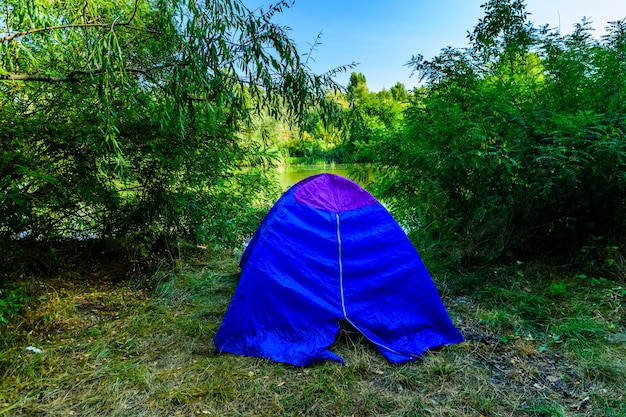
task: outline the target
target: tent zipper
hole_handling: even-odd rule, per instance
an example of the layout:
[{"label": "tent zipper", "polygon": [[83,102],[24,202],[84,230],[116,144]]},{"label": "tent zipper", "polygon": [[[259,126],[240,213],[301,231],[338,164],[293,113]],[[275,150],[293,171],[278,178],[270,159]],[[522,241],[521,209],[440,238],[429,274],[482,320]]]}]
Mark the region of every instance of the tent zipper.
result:
[{"label": "tent zipper", "polygon": [[358,326],[350,320],[347,316],[344,293],[343,276],[342,248],[341,233],[341,228],[339,214],[335,212],[336,220],[336,228],[338,247],[338,255],[339,277],[340,294],[342,311],[344,320],[345,320],[367,339],[372,343],[395,354],[403,355],[411,357],[417,357],[416,355],[399,352],[383,344],[377,342],[368,337]]},{"label": "tent zipper", "polygon": [[342,311],[344,319],[349,321],[346,311],[344,294],[343,277],[342,249],[341,235],[340,228],[340,220],[339,215],[340,214],[336,213],[336,226],[338,246],[338,256],[339,276],[340,294]]}]

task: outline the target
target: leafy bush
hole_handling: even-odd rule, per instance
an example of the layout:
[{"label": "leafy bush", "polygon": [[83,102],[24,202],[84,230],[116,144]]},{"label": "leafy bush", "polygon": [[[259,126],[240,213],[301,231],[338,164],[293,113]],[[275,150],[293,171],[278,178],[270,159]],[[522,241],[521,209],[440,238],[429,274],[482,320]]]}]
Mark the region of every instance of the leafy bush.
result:
[{"label": "leafy bush", "polygon": [[516,0],[491,0],[485,6],[485,16],[470,35],[471,45],[466,49],[446,49],[430,62],[416,56],[411,63],[428,85],[416,91],[406,115],[408,129],[379,144],[375,152],[381,156],[380,166],[388,167],[386,174],[378,177],[378,192],[388,200],[398,216],[422,237],[445,244],[454,243],[458,260],[470,262],[500,257],[573,256],[602,237],[606,246],[620,246],[626,231],[626,176],[626,121],[622,107],[625,88],[623,55],[626,51],[626,21],[612,22],[602,40],[592,39],[590,24],[583,22],[568,36],[546,27],[536,29],[528,22],[524,2]]}]

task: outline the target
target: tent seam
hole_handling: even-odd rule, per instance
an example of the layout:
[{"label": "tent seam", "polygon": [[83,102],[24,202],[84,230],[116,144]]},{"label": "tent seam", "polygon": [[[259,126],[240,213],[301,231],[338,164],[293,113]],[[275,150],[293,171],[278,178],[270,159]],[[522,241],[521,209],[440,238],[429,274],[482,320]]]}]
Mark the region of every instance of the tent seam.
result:
[{"label": "tent seam", "polygon": [[339,214],[335,212],[336,220],[336,226],[338,246],[338,254],[339,276],[339,280],[341,303],[342,311],[344,319],[348,320],[347,315],[345,303],[344,291],[343,280],[343,274],[342,251],[342,247],[340,225],[340,221]]},{"label": "tent seam", "polygon": [[341,303],[343,318],[368,340],[375,345],[396,354],[407,356],[411,358],[418,357],[415,355],[397,351],[381,343],[374,341],[369,337],[354,323],[347,317],[344,292],[343,277],[342,247],[340,220],[339,213],[335,213],[336,221],[336,227],[338,247],[339,280]]}]

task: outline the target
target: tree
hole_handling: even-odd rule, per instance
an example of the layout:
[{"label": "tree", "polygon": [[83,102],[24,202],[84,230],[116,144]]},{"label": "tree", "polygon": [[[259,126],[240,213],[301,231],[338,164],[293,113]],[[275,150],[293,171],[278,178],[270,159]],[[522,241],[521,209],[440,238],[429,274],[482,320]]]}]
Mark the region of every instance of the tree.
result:
[{"label": "tree", "polygon": [[[395,100],[392,92],[384,90],[375,93],[369,91],[365,83],[365,77],[360,74],[353,73],[348,88],[348,100],[353,97],[349,111],[350,128],[346,146],[347,154],[351,156],[352,160],[361,164],[354,173],[358,178],[365,179],[370,169],[369,163],[380,160],[380,146],[389,141],[393,141],[393,137],[403,128],[404,117],[403,113],[407,103]],[[399,92],[397,85],[395,93]]]},{"label": "tree", "polygon": [[328,91],[339,88],[332,76],[351,67],[340,67],[320,75],[313,74],[299,54],[285,27],[275,24],[271,17],[294,4],[286,0],[252,12],[239,0],[201,1],[187,0],[70,0],[63,2],[9,0],[0,19],[0,105],[3,109],[0,121],[1,150],[0,169],[0,230],[3,240],[27,236],[42,239],[76,236],[116,237],[131,234],[173,234],[218,243],[230,243],[241,240],[258,218],[262,201],[275,198],[263,169],[237,169],[244,161],[267,161],[264,143],[239,140],[238,132],[251,121],[254,114],[297,117],[312,104],[329,110],[333,104],[325,99]]},{"label": "tree", "polygon": [[369,94],[369,90],[366,84],[366,77],[362,73],[352,72],[346,89],[347,90],[346,97],[349,103],[353,103],[364,98]]},{"label": "tree", "polygon": [[408,93],[404,84],[400,82],[397,82],[392,88],[391,86],[390,92],[394,100],[400,102],[407,102],[409,98],[409,93]]},{"label": "tree", "polygon": [[620,245],[624,236],[626,215],[623,204],[626,188],[622,179],[626,161],[625,123],[622,116],[623,80],[615,77],[623,68],[624,22],[613,23],[607,36],[600,41],[593,40],[588,23],[582,21],[569,36],[545,27],[537,29],[527,22],[524,2],[515,0],[493,0],[485,4],[485,16],[470,34],[470,47],[466,49],[447,48],[429,62],[418,56],[411,62],[427,86],[415,94],[406,113],[407,132],[381,144],[374,152],[382,157],[378,163],[388,169],[379,178],[378,191],[413,232],[436,241],[454,244],[460,260],[471,261],[511,257],[516,259],[550,255],[568,257],[579,254],[583,248]]}]

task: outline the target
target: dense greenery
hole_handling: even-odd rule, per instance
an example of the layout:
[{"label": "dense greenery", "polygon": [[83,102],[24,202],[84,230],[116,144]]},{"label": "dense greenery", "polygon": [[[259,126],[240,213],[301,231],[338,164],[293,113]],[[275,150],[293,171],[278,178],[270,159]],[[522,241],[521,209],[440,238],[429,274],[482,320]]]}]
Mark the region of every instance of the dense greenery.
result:
[{"label": "dense greenery", "polygon": [[403,114],[409,94],[407,93],[403,84],[398,83],[389,91],[384,90],[377,93],[370,92],[367,87],[365,75],[358,73],[353,73],[347,88],[347,97],[351,105],[350,117],[351,123],[348,148],[355,161],[361,163],[367,163],[376,159],[376,149],[372,150],[372,146],[392,140],[397,131],[403,127]]},{"label": "dense greenery", "polygon": [[376,143],[369,155],[378,155],[376,162],[380,170],[378,189],[381,196],[392,203],[396,214],[423,237],[441,242],[454,242],[458,259],[471,260],[508,256],[519,259],[547,255],[569,256],[601,250],[605,261],[614,264],[617,249],[623,242],[626,230],[626,154],[624,101],[626,97],[625,61],[626,45],[626,20],[611,22],[606,35],[599,40],[593,37],[590,23],[583,21],[568,35],[546,27],[534,27],[528,22],[524,2],[519,0],[491,0],[484,5],[485,16],[470,34],[469,48],[441,50],[441,54],[428,62],[418,55],[410,63],[426,85],[416,91],[405,114],[406,129]]},{"label": "dense greenery", "polygon": [[133,238],[147,249],[158,239],[175,237],[201,244],[236,246],[251,233],[279,191],[269,169],[279,162],[357,162],[355,174],[364,179],[375,170],[373,191],[385,201],[418,243],[440,245],[459,262],[581,255],[589,261],[619,269],[624,266],[620,253],[625,231],[626,146],[624,128],[626,21],[611,22],[605,37],[594,39],[590,23],[583,21],[569,34],[529,24],[523,0],[489,0],[484,6],[485,16],[470,33],[467,48],[447,48],[430,61],[416,55],[409,63],[424,84],[409,93],[400,82],[388,91],[369,92],[364,74],[354,72],[344,92],[333,81],[334,74],[352,67],[342,67],[321,75],[313,75],[284,28],[271,19],[294,2],[284,0],[266,9],[248,10],[241,0],[202,2],[188,0],[130,1],[109,0],[52,2],[9,1],[0,19],[0,137],[0,246],[19,239],[52,241],[62,238]]},{"label": "dense greenery", "polygon": [[204,243],[235,244],[257,224],[259,214],[278,192],[263,168],[276,162],[263,135],[245,135],[245,129],[261,116],[294,120],[311,106],[330,113],[333,102],[327,99],[327,92],[338,88],[331,78],[339,68],[322,75],[312,74],[285,30],[271,19],[294,2],[282,1],[266,9],[248,10],[241,0],[205,2],[178,0],[93,1],[75,0],[61,2],[10,0],[0,17],[0,138],[0,240],[6,242],[19,237],[48,240],[63,238],[139,236],[147,237],[174,235]]},{"label": "dense greenery", "polygon": [[298,132],[293,132],[289,139],[278,144],[286,161],[293,160],[306,163],[322,162],[331,163],[360,163],[355,168],[371,162],[375,158],[375,154],[369,154],[370,144],[388,140],[392,134],[401,129],[403,125],[403,113],[407,106],[410,94],[402,83],[397,83],[388,91],[371,92],[368,88],[365,75],[357,72],[352,72],[345,94],[335,93],[327,98],[338,105],[336,113],[330,115],[317,108],[308,109],[304,116],[304,122]]}]

